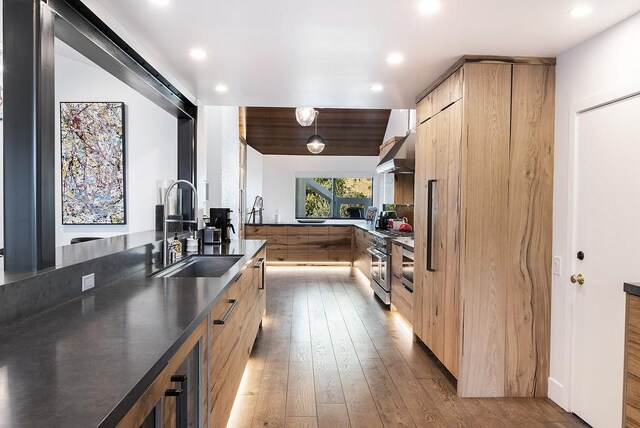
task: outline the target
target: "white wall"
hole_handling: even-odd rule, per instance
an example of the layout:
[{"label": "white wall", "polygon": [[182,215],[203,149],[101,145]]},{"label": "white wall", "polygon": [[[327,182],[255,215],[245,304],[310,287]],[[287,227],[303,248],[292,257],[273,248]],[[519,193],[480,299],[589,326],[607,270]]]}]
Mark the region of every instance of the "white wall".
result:
[{"label": "white wall", "polygon": [[554,185],[553,242],[553,256],[562,258],[562,268],[561,275],[553,276],[551,310],[551,349],[549,391],[550,398],[567,410],[569,406],[570,358],[569,359],[571,308],[567,277],[572,258],[568,232],[571,225],[568,221],[567,203],[569,180],[568,176],[570,137],[570,117],[573,105],[578,102],[621,87],[630,87],[640,90],[640,13],[569,51],[557,58],[556,117]]},{"label": "white wall", "polygon": [[[397,136],[405,136],[407,132],[407,126],[409,125],[411,129],[416,129],[416,109],[393,109],[390,114],[389,120],[383,140],[381,144]],[[408,122],[407,115],[410,114],[410,118]]]},{"label": "white wall", "polygon": [[[56,171],[55,175],[56,203],[56,246],[68,244],[74,236],[106,236],[155,229],[155,206],[157,202],[156,179],[175,179],[177,175],[177,122],[175,118],[135,91],[64,44],[57,42],[56,47]],[[126,147],[127,224],[120,226],[63,226],[61,216],[61,195],[59,123],[59,105],[60,101],[121,101],[125,103]]]},{"label": "white wall", "polygon": [[230,208],[233,210],[232,219],[236,232],[238,231],[239,185],[240,170],[239,161],[239,107],[214,106],[205,106],[207,149],[207,173],[210,189],[210,196],[207,208],[216,207]]},{"label": "white wall", "polygon": [[247,148],[247,186],[246,190],[247,200],[247,215],[252,207],[256,196],[263,196],[263,172],[264,168],[263,155],[249,145]]},{"label": "white wall", "polygon": [[[273,222],[277,208],[280,212],[281,222],[295,222],[295,184],[296,172],[303,173],[321,172],[330,175],[338,176],[342,173],[346,174],[351,173],[355,177],[373,176],[378,162],[378,156],[292,156],[264,155],[263,160],[263,192],[265,212],[264,222]],[[376,186],[374,182],[374,206],[377,202]]]}]

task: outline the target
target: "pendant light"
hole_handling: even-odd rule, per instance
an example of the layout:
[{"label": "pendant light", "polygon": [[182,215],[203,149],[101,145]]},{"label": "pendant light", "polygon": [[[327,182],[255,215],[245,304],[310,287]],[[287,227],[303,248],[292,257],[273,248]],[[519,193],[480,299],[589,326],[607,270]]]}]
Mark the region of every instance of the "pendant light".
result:
[{"label": "pendant light", "polygon": [[317,131],[318,123],[317,117],[319,116],[319,112],[315,111],[315,134],[309,137],[307,141],[307,147],[309,151],[313,154],[319,154],[324,150],[325,146],[324,138],[318,134],[318,129]]},{"label": "pendant light", "polygon": [[296,119],[299,124],[303,126],[308,126],[312,125],[316,117],[316,110],[312,107],[297,107],[295,111]]}]

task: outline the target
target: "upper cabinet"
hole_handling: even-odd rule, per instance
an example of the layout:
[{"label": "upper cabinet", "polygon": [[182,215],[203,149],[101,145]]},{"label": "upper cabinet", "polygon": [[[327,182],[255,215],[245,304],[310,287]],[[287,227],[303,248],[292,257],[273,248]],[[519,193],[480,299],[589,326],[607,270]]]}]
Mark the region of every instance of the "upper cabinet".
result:
[{"label": "upper cabinet", "polygon": [[549,367],[552,184],[555,75],[554,60],[546,59],[464,57],[418,98],[418,118],[415,187],[415,236],[414,331],[458,380],[458,395],[469,397],[546,396]]}]

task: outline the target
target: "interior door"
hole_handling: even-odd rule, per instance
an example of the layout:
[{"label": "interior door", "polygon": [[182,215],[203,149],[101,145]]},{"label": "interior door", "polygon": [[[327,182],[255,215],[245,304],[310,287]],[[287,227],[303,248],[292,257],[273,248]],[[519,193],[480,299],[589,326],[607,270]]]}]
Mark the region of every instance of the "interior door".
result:
[{"label": "interior door", "polygon": [[[571,405],[572,411],[594,427],[620,427],[622,422],[624,351],[625,296],[622,282],[640,279],[640,228],[637,223],[640,218],[640,188],[638,184],[638,166],[640,162],[640,122],[637,117],[640,110],[640,97],[634,97],[582,113],[577,118],[576,170],[574,186],[577,192],[575,216],[573,260],[568,263],[569,271],[567,276],[583,274],[584,284],[571,284],[567,278],[566,286],[575,288],[575,301],[573,327]],[[578,252],[584,253],[583,260],[579,260]]]}]

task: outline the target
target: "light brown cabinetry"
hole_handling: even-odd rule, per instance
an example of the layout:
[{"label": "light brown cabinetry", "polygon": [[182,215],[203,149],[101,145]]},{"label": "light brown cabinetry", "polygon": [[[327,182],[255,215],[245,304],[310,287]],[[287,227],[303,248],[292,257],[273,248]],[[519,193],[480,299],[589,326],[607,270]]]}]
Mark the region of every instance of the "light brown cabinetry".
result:
[{"label": "light brown cabinetry", "polygon": [[354,230],[354,241],[353,250],[354,266],[360,270],[367,278],[370,278],[371,272],[371,257],[367,250],[371,246],[370,241],[369,233],[365,230],[355,227]]},{"label": "light brown cabinetry", "polygon": [[414,174],[394,174],[394,204],[399,205],[414,205]]},{"label": "light brown cabinetry", "polygon": [[391,299],[391,303],[397,310],[409,323],[413,323],[413,293],[404,286],[402,282],[403,260],[403,254],[404,248],[395,242],[392,247],[392,258]]},{"label": "light brown cabinetry", "polygon": [[265,311],[264,284],[264,267],[263,263],[265,256],[263,249],[252,261],[250,265],[228,289],[225,296],[219,301],[210,314],[210,350],[209,379],[210,427],[214,428],[226,426],[241,380],[246,365],[261,322],[261,318]]},{"label": "light brown cabinetry", "polygon": [[624,426],[629,427],[640,427],[640,297],[628,293],[626,299],[626,319],[625,362],[626,371],[625,376],[624,409]]},{"label": "light brown cabinetry", "polygon": [[550,60],[490,58],[487,62],[476,57],[462,61],[418,102],[415,192],[414,332],[458,379],[458,394],[462,396],[546,396],[549,354],[549,324],[553,142],[555,68]]},{"label": "light brown cabinetry", "polygon": [[[137,428],[141,426],[161,426],[165,428],[171,428],[176,427],[177,407],[185,404],[187,408],[186,414],[188,426],[198,426],[198,419],[202,420],[202,426],[206,428],[207,414],[206,409],[207,397],[206,392],[200,395],[199,391],[206,391],[207,380],[206,369],[199,370],[207,366],[207,319],[203,321],[172,357],[166,366],[142,395],[117,426],[123,428]],[[176,375],[186,376],[186,390],[184,386],[184,378],[178,379]]]},{"label": "light brown cabinetry", "polygon": [[352,251],[353,225],[339,226],[320,225],[316,226],[292,225],[263,225],[259,226],[247,225],[246,230],[246,239],[267,239],[268,261],[298,263],[310,263],[317,264],[338,262],[349,263],[353,262]]},{"label": "light brown cabinetry", "polygon": [[[217,428],[226,426],[245,368],[266,309],[264,262],[266,254],[263,248],[252,260],[244,271],[228,288],[208,315],[179,349],[160,374],[118,425],[124,427],[157,426],[156,424],[146,425],[153,418],[158,417],[163,428],[176,428],[177,406],[181,405],[179,397],[187,397],[187,426],[197,426],[200,419],[203,427]],[[173,390],[179,391],[183,385],[171,376],[189,373],[186,391],[182,391],[178,397],[167,392]]]}]

